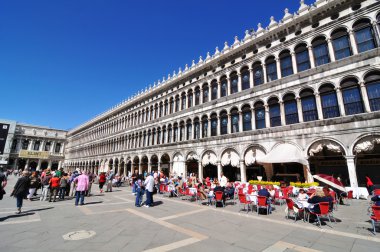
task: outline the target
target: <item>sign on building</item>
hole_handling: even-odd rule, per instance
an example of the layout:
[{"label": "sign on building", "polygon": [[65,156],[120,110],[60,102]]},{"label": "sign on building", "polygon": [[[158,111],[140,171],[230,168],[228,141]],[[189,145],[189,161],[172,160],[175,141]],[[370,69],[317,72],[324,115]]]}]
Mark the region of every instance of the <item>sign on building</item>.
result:
[{"label": "sign on building", "polygon": [[4,124],[0,123],[0,155],[4,153],[4,150],[8,134],[9,128],[10,128],[10,124]]},{"label": "sign on building", "polygon": [[47,151],[34,151],[24,150],[20,150],[19,157],[22,158],[26,158],[43,159],[49,159],[49,152]]}]

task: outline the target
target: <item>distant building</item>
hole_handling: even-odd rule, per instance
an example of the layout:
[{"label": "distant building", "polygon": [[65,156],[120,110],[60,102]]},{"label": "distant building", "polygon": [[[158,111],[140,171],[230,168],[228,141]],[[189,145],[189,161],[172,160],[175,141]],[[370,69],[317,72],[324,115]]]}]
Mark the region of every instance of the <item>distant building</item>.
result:
[{"label": "distant building", "polygon": [[[57,169],[63,165],[64,159],[64,151],[67,131],[32,125],[24,124],[6,120],[0,120],[0,128],[4,127],[4,125],[10,125],[4,149],[4,154],[0,156],[3,169],[22,169],[29,168],[32,170],[41,170],[49,167],[53,170]],[[1,146],[1,138],[0,140],[0,148]]]},{"label": "distant building", "polygon": [[201,177],[219,177],[222,171],[231,181],[257,179],[313,181],[312,175],[320,173],[331,174],[341,179],[345,185],[355,187],[365,185],[365,174],[369,174],[376,183],[380,184],[380,42],[379,38],[380,4],[375,0],[318,0],[310,7],[302,1],[298,11],[294,15],[286,9],[283,19],[278,22],[272,17],[267,27],[258,26],[257,31],[247,31],[243,39],[236,38],[230,47],[227,42],[224,47],[177,72],[167,77],[128,100],[68,132],[65,166],[71,169],[89,169],[95,172],[113,170],[121,175],[136,169],[141,172],[160,169],[167,173],[171,172],[179,174],[197,173]]}]

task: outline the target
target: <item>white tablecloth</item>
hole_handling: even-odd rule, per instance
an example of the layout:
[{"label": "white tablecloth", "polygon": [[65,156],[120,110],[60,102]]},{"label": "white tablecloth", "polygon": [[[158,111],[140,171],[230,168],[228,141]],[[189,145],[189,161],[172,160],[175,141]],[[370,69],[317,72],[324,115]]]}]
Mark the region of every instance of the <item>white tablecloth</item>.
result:
[{"label": "white tablecloth", "polygon": [[347,192],[351,190],[353,191],[353,197],[356,198],[362,198],[367,199],[369,195],[367,188],[363,187],[354,188],[350,187],[345,187],[345,188]]},{"label": "white tablecloth", "polygon": [[246,199],[249,201],[253,202],[253,204],[257,204],[257,195],[255,194],[251,195],[253,194],[246,194]]}]

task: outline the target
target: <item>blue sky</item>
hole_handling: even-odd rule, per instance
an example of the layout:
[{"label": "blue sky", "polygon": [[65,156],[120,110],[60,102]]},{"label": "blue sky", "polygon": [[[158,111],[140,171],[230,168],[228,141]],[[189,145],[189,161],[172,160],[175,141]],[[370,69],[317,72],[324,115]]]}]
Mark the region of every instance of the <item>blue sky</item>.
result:
[{"label": "blue sky", "polygon": [[[0,3],[0,79],[1,95],[0,118],[62,129],[71,129],[90,119],[168,74],[196,59],[196,63],[201,55],[204,59],[207,52],[214,53],[216,45],[222,48],[225,41],[232,43],[236,34],[241,40],[246,29],[256,28],[259,21],[266,27],[272,14],[277,21],[283,17],[285,7],[294,13],[299,7],[299,0],[234,1],[220,0],[193,0],[189,1],[163,0],[140,0],[136,1],[124,0],[37,0],[31,1],[5,0]],[[304,1],[309,4],[314,1]]]}]

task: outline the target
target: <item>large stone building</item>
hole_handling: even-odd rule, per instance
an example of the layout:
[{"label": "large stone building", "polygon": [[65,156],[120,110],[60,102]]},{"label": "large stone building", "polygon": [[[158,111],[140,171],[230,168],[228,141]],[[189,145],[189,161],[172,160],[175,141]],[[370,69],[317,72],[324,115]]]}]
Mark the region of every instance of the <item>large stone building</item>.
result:
[{"label": "large stone building", "polygon": [[91,169],[95,172],[113,170],[121,175],[137,168],[140,172],[161,169],[167,172],[186,173],[195,172],[201,177],[217,177],[223,171],[229,179],[245,181],[259,177],[276,180],[312,180],[312,174],[323,173],[339,176],[346,185],[354,188],[365,185],[365,174],[369,174],[376,183],[380,183],[380,58],[379,39],[380,5],[378,0],[318,0],[310,7],[302,1],[297,12],[292,15],[286,8],[283,20],[277,21],[272,17],[268,26],[264,28],[260,23],[256,30],[246,31],[244,38],[240,40],[236,37],[232,45],[225,43],[224,48],[206,56],[167,77],[113,108],[68,132],[65,166],[69,168]]},{"label": "large stone building", "polygon": [[21,123],[17,123],[16,121],[4,120],[0,120],[0,125],[10,127],[6,139],[5,146],[1,164],[3,169],[22,169],[41,170],[49,167],[53,170],[60,168],[64,162],[64,148],[66,141],[66,137],[67,131],[32,125]]}]

